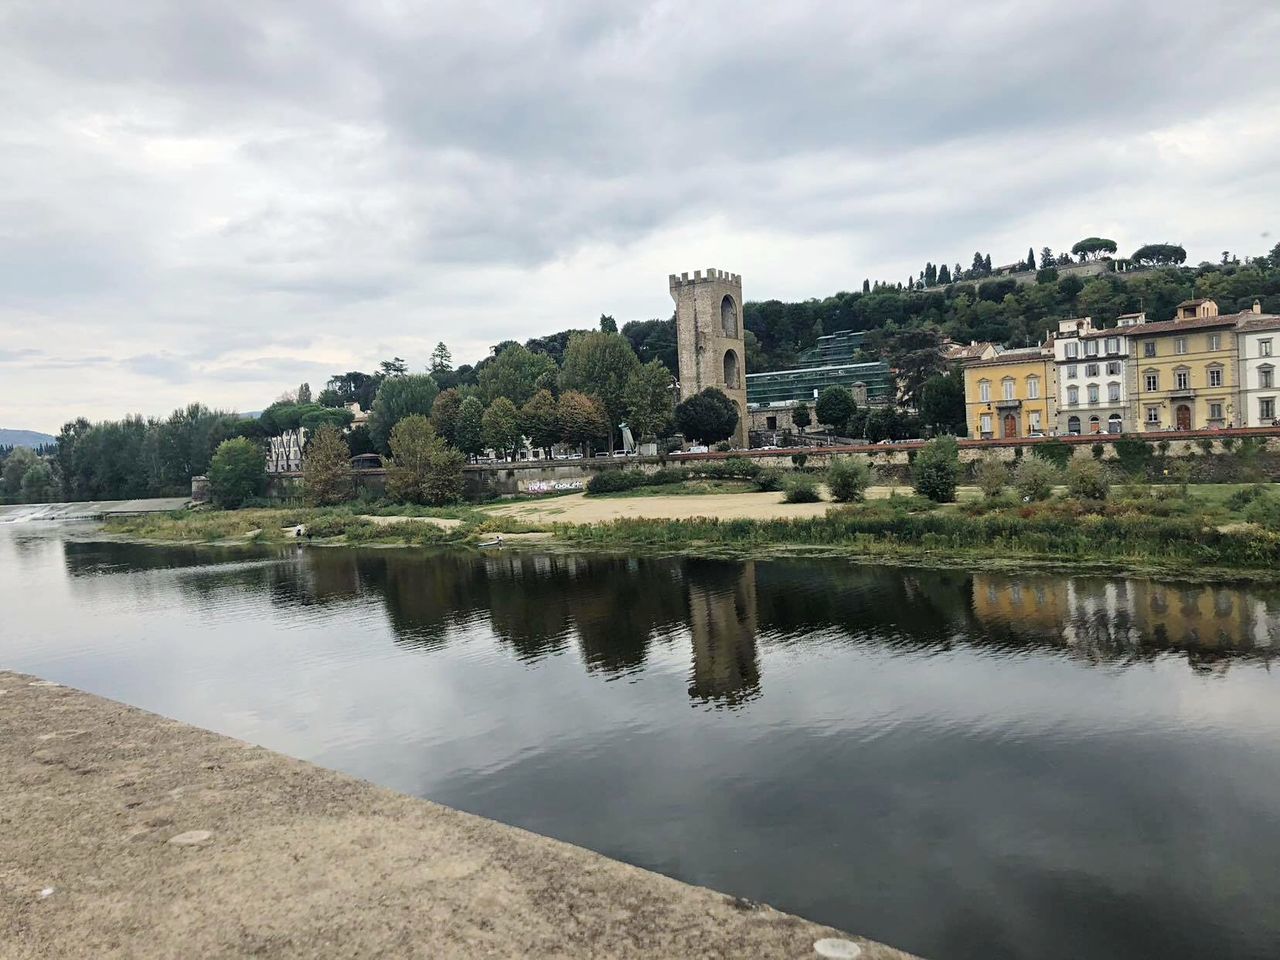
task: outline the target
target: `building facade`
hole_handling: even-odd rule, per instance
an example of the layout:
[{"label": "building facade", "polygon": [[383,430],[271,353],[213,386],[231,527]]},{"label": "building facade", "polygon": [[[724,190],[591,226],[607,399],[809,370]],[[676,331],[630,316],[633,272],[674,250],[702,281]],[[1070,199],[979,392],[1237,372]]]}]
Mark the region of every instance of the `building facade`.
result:
[{"label": "building facade", "polygon": [[1239,315],[1220,316],[1214,301],[1198,300],[1178,304],[1173,321],[1142,324],[1129,332],[1132,348],[1130,388],[1137,430],[1146,431],[1213,429],[1236,425],[1236,325]]},{"label": "building facade", "polygon": [[680,399],[685,399],[709,387],[719,388],[737,405],[739,412],[738,424],[731,442],[740,449],[747,446],[747,399],[741,277],[715,268],[705,271],[669,276],[669,291],[675,303]]},{"label": "building facade", "polygon": [[1146,322],[1144,316],[1136,315],[1121,321],[1126,325],[1108,329],[1095,328],[1090,317],[1061,321],[1052,345],[1059,387],[1058,414],[1054,428],[1058,434],[1071,435],[1107,433],[1115,434],[1134,429],[1133,414],[1127,381],[1129,361],[1128,329]]},{"label": "building facade", "polygon": [[1255,302],[1253,312],[1237,325],[1236,337],[1238,397],[1237,408],[1239,426],[1265,426],[1280,425],[1280,394],[1277,361],[1280,356],[1280,316],[1260,314],[1260,304]]},{"label": "building facade", "polygon": [[970,362],[964,366],[964,382],[966,405],[966,421],[970,437],[1008,439],[1050,433],[1055,429],[1058,412],[1056,366],[1052,349],[1044,346],[1002,352],[994,358]]}]

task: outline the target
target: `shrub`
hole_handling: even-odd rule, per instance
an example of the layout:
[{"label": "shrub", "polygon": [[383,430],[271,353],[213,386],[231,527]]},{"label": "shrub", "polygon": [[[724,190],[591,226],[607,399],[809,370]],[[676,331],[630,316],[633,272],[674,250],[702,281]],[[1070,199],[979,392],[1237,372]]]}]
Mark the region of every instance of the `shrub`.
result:
[{"label": "shrub", "polygon": [[975,479],[984,496],[991,498],[999,497],[1009,483],[1009,473],[1007,467],[999,461],[993,458],[985,458],[976,464],[975,473]]},{"label": "shrub", "polygon": [[958,445],[954,437],[939,437],[928,442],[919,453],[913,467],[913,485],[916,492],[936,502],[954,502],[959,470]]},{"label": "shrub", "polygon": [[863,460],[850,457],[835,457],[832,461],[827,472],[827,485],[835,501],[844,503],[853,502],[862,502],[872,478],[870,466]]},{"label": "shrub", "polygon": [[1060,439],[1057,438],[1041,441],[1034,446],[1032,452],[1032,456],[1051,463],[1060,470],[1066,467],[1072,458],[1073,452],[1072,447]]},{"label": "shrub", "polygon": [[1091,454],[1095,460],[1100,460],[1103,458],[1105,451],[1105,445],[1099,442],[1100,443],[1094,443],[1091,447]]},{"label": "shrub", "polygon": [[1110,483],[1107,468],[1095,460],[1088,460],[1081,458],[1072,461],[1066,472],[1068,490],[1072,496],[1082,499],[1097,500],[1105,500],[1109,493]]},{"label": "shrub", "polygon": [[1145,475],[1152,457],[1152,446],[1144,440],[1130,437],[1116,440],[1113,445],[1120,468],[1131,477],[1137,477]]},{"label": "shrub", "polygon": [[1197,444],[1204,454],[1208,455],[1212,453],[1213,442],[1211,438],[1200,438],[1197,442]]},{"label": "shrub", "polygon": [[708,461],[697,464],[692,468],[692,472],[716,479],[742,479],[753,480],[760,472],[762,468],[756,461],[746,457],[737,456],[727,458],[722,461]]},{"label": "shrub", "polygon": [[721,452],[729,452],[732,448],[731,442],[724,440],[715,444],[714,451]]},{"label": "shrub", "polygon": [[757,475],[754,480],[757,490],[764,492],[771,492],[783,489],[785,481],[785,477],[782,471],[775,467],[762,469]]},{"label": "shrub", "polygon": [[1059,470],[1049,461],[1033,458],[1022,461],[1016,468],[1014,476],[1014,485],[1021,499],[1032,502],[1046,500],[1051,496],[1054,484],[1058,481]]},{"label": "shrub", "polygon": [[1259,483],[1233,492],[1226,500],[1227,508],[1237,512],[1242,511],[1255,500],[1267,493],[1267,488]]},{"label": "shrub", "polygon": [[1257,524],[1273,532],[1280,532],[1280,497],[1269,494],[1255,498],[1248,506],[1245,511],[1245,518],[1249,521]]},{"label": "shrub", "polygon": [[808,459],[808,455],[804,453],[800,453],[791,455],[791,461],[794,467],[799,470],[804,468]]},{"label": "shrub", "polygon": [[816,482],[813,477],[806,474],[798,474],[792,476],[789,480],[783,502],[790,503],[812,503],[821,501]]},{"label": "shrub", "polygon": [[261,494],[266,486],[265,457],[261,449],[253,442],[245,438],[235,438],[221,443],[212,457],[208,474],[212,499],[215,504],[222,507],[232,509],[242,506],[246,501]]}]

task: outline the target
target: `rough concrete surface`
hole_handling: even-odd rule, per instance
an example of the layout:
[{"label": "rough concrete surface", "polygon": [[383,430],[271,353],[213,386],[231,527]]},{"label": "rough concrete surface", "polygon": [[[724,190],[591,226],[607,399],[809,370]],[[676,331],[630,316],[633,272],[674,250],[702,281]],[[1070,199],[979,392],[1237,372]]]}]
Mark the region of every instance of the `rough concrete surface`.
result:
[{"label": "rough concrete surface", "polygon": [[[28,676],[0,671],[0,956],[5,960],[36,958],[392,957],[799,958],[815,956],[814,941],[843,933],[632,867],[579,848],[397,793],[159,716]],[[887,960],[908,955],[859,939],[864,958]]]}]

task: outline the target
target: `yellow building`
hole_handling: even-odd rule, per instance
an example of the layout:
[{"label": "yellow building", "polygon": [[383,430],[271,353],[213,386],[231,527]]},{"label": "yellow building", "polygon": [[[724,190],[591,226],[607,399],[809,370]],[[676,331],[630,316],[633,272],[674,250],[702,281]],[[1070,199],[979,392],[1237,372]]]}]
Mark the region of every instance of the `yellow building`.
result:
[{"label": "yellow building", "polygon": [[1236,389],[1236,338],[1233,331],[1240,315],[1219,316],[1217,304],[1210,300],[1193,300],[1177,305],[1174,320],[1136,325],[1128,330],[1131,354],[1129,393],[1134,405],[1133,420],[1145,431],[1206,429],[1232,426],[1239,422],[1234,409]]},{"label": "yellow building", "polygon": [[997,438],[1004,439],[1053,432],[1057,413],[1056,396],[1056,368],[1051,351],[1036,347],[1005,351],[992,358],[972,361],[963,366],[966,407],[966,421],[970,437],[984,439]]}]

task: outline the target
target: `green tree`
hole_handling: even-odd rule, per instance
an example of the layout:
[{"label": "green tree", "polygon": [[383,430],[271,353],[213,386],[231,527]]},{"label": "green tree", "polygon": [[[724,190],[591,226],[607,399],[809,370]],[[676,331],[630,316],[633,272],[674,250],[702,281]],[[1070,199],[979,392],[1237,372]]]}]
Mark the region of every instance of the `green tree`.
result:
[{"label": "green tree", "polygon": [[1071,249],[1072,254],[1076,255],[1082,263],[1089,259],[1099,259],[1104,253],[1114,255],[1118,249],[1115,241],[1109,239],[1097,237],[1089,237],[1076,242]]},{"label": "green tree", "polygon": [[939,437],[928,442],[918,453],[913,468],[913,484],[916,492],[936,502],[954,502],[960,469],[957,441],[951,437]]},{"label": "green tree", "polygon": [[438,387],[430,375],[422,374],[414,375],[404,374],[386,378],[378,389],[368,421],[371,438],[380,452],[388,451],[390,434],[396,423],[407,416],[415,414],[428,415],[438,392]]},{"label": "green tree", "polygon": [[1046,246],[1042,248],[1040,258],[1040,268],[1043,270],[1052,268],[1055,264],[1055,259],[1052,251],[1050,247]]},{"label": "green tree", "polygon": [[435,346],[430,356],[429,367],[429,373],[435,374],[452,372],[452,358],[450,350],[444,342],[440,341]]},{"label": "green tree", "polygon": [[1137,249],[1129,258],[1132,262],[1141,266],[1174,266],[1184,263],[1186,259],[1186,252],[1182,245],[1162,243],[1145,245]]},{"label": "green tree", "polygon": [[852,457],[833,457],[827,472],[827,485],[834,500],[844,503],[864,501],[865,493],[871,482],[871,468],[865,460]]},{"label": "green tree", "polygon": [[1014,475],[1015,488],[1022,499],[1030,502],[1046,500],[1052,495],[1053,488],[1060,476],[1060,470],[1049,460],[1034,457],[1022,459],[1015,468]]},{"label": "green tree", "polygon": [[387,468],[387,493],[396,501],[438,506],[456,502],[462,497],[464,456],[458,451],[451,449],[434,431],[428,418],[419,414],[412,414],[399,421],[392,430],[390,441],[392,456]]},{"label": "green tree", "polygon": [[463,401],[463,397],[457,388],[450,388],[440,392],[433,401],[430,418],[433,427],[438,435],[451,445],[457,446],[456,437],[457,424]]},{"label": "green tree", "polygon": [[846,388],[834,385],[825,388],[819,395],[815,405],[815,410],[818,422],[827,427],[830,432],[837,433],[845,430],[851,418],[857,411],[856,402],[851,392]]},{"label": "green tree", "polygon": [[610,430],[607,414],[599,399],[578,391],[566,390],[558,400],[557,419],[561,436],[564,442],[581,448],[594,445],[602,440],[608,441]]},{"label": "green tree", "polygon": [[519,412],[511,400],[503,396],[497,396],[486,408],[481,421],[483,439],[486,446],[493,448],[501,457],[514,456],[522,440]]},{"label": "green tree", "polygon": [[303,469],[303,484],[306,501],[312,505],[332,505],[351,499],[353,492],[349,447],[337,427],[325,423],[312,434]]},{"label": "green tree", "polygon": [[304,381],[299,387],[297,393],[297,402],[301,405],[308,405],[312,403],[312,394],[310,384]]},{"label": "green tree", "polygon": [[504,397],[517,407],[523,406],[540,386],[539,380],[546,375],[556,373],[555,361],[545,354],[532,352],[518,343],[503,346],[497,355],[479,371],[478,382],[481,398],[488,405],[499,397]]},{"label": "green tree", "polygon": [[991,457],[987,457],[979,461],[975,468],[975,480],[985,496],[989,498],[997,497],[1003,492],[1009,481],[1009,472],[1007,467],[997,459]]},{"label": "green tree", "polygon": [[812,423],[812,418],[807,404],[802,401],[798,401],[792,410],[792,421],[802,434]]},{"label": "green tree", "polygon": [[250,499],[261,495],[265,487],[265,456],[258,445],[245,438],[235,438],[221,442],[212,457],[208,475],[212,500],[216,505],[228,509],[238,508]]},{"label": "green tree", "polygon": [[388,378],[402,377],[408,375],[408,363],[402,358],[397,356],[390,360],[385,360],[380,363],[381,377]]},{"label": "green tree", "polygon": [[672,376],[660,361],[654,360],[634,368],[628,379],[622,395],[627,421],[637,441],[655,439],[666,430],[673,416]]},{"label": "green tree", "polygon": [[1033,247],[1029,247],[1028,252],[1028,256],[1025,262],[1026,269],[1034,271],[1037,266],[1037,262],[1035,252]]},{"label": "green tree", "polygon": [[473,458],[479,455],[484,448],[483,424],[484,406],[477,397],[471,396],[462,401],[454,430],[454,444],[463,454]]},{"label": "green tree", "polygon": [[560,438],[557,401],[549,390],[543,389],[535,392],[519,411],[519,428],[523,435],[528,437],[533,445],[541,449],[546,453]]},{"label": "green tree", "polygon": [[958,372],[950,375],[938,374],[928,379],[921,388],[919,403],[919,415],[924,424],[935,432],[962,435],[966,429],[966,414],[963,382]]},{"label": "green tree", "polygon": [[56,485],[53,469],[45,460],[41,459],[27,469],[22,479],[20,498],[24,503],[41,503],[48,502],[54,498]]},{"label": "green tree", "polygon": [[24,447],[16,447],[3,462],[3,492],[8,499],[17,500],[22,496],[22,487],[25,476],[28,471],[41,461],[32,449]]},{"label": "green tree", "polygon": [[626,416],[625,391],[630,376],[640,364],[627,339],[621,335],[602,332],[587,332],[573,335],[567,346],[560,378],[562,388],[591,394],[599,398],[608,418],[608,441],[612,444],[617,424]]},{"label": "green tree", "polygon": [[1110,483],[1108,469],[1096,459],[1079,457],[1072,460],[1065,471],[1069,495],[1080,499],[1105,500],[1109,492]]},{"label": "green tree", "polygon": [[675,407],[675,419],[677,427],[685,437],[707,445],[728,439],[736,430],[739,418],[737,405],[720,390],[714,387],[709,387],[687,398]]},{"label": "green tree", "polygon": [[599,327],[600,331],[609,334],[614,334],[618,333],[618,329],[616,321],[613,317],[602,313],[599,322]]}]

